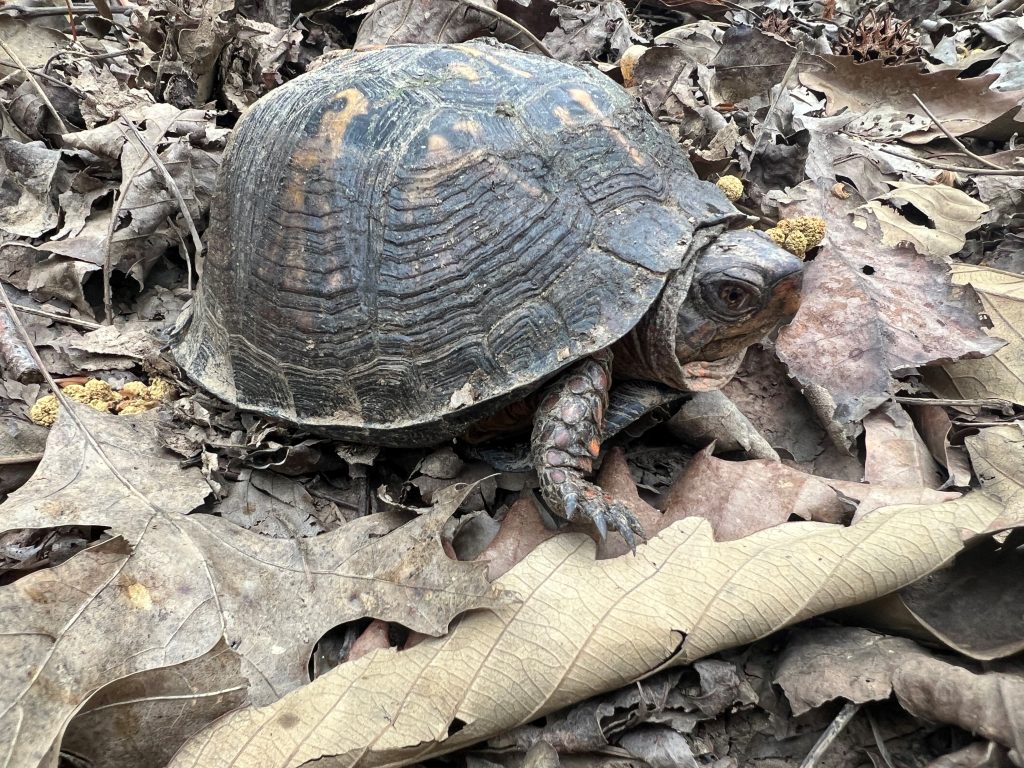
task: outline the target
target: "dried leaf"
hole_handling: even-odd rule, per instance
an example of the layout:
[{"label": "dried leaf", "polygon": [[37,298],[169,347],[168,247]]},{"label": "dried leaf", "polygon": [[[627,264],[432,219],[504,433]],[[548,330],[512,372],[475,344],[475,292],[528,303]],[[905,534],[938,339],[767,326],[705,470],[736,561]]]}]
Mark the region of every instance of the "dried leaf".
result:
[{"label": "dried leaf", "polygon": [[[212,515],[187,515],[211,490],[197,469],[183,471],[176,460],[162,451],[156,432],[156,416],[116,417],[76,406],[75,411],[128,482],[117,481],[64,410],[52,431],[43,460],[33,478],[0,508],[7,528],[83,525],[108,528],[112,537],[53,568],[29,574],[0,592],[0,651],[8,662],[0,671],[0,729],[5,741],[0,752],[18,757],[14,765],[35,766],[58,742],[69,717],[90,695],[109,683],[132,674],[186,662],[208,652],[222,636],[241,657],[251,685],[247,701],[265,703],[307,681],[308,658],[319,636],[339,623],[369,615],[395,621],[421,632],[439,634],[462,609],[495,606],[496,594],[483,576],[484,565],[449,561],[437,537],[465,490],[440,501],[433,509],[403,525],[404,516],[394,513],[365,517],[341,529],[310,539],[282,540],[259,536]],[[400,533],[384,535],[402,524]]]},{"label": "dried leaf", "polygon": [[[883,244],[892,246],[907,242],[912,243],[920,254],[946,258],[959,251],[966,242],[966,233],[982,225],[982,215],[989,210],[987,206],[973,199],[960,190],[944,185],[931,185],[894,182],[895,189],[872,200],[865,207],[876,215],[883,229]],[[898,209],[885,205],[882,201],[888,201],[898,206],[908,204],[927,216],[930,226],[912,223],[906,219]]]},{"label": "dried leaf", "polygon": [[0,204],[0,236],[7,234],[25,237],[38,237],[57,226],[58,220],[56,180],[60,172],[61,152],[49,149],[41,142],[21,143],[13,139],[0,138]]},{"label": "dried leaf", "polygon": [[398,765],[449,752],[603,691],[619,687],[665,665],[683,664],[724,647],[749,642],[787,624],[882,594],[916,579],[945,562],[961,548],[961,532],[988,529],[1000,507],[980,493],[945,505],[891,508],[877,512],[850,529],[806,523],[778,526],[732,543],[714,544],[706,522],[681,520],[638,549],[636,556],[595,562],[592,540],[564,534],[542,545],[495,583],[522,596],[518,606],[465,615],[446,637],[427,641],[401,653],[380,650],[352,664],[343,665],[270,706],[234,712],[191,741],[173,760],[172,766],[294,767],[325,758],[350,766]]},{"label": "dried leaf", "polygon": [[207,724],[244,704],[248,682],[241,673],[242,659],[221,640],[209,651],[198,658],[172,666],[139,672],[112,683],[93,695],[71,721],[61,745],[63,750],[89,761],[91,768],[162,768],[171,758],[178,747]]},{"label": "dried leaf", "polygon": [[813,190],[811,199],[786,210],[786,215],[806,214],[824,217],[828,227],[825,243],[805,271],[803,301],[795,319],[780,331],[776,352],[800,383],[819,385],[830,393],[837,406],[835,416],[841,422],[857,421],[890,396],[892,385],[891,373],[938,361],[990,354],[999,348],[1000,342],[985,335],[962,290],[951,286],[945,265],[908,249],[880,246],[881,235],[874,222],[855,215],[856,199],[840,200],[825,190]]},{"label": "dried leaf", "polygon": [[938,488],[942,483],[942,478],[937,464],[917,432],[911,419],[899,405],[890,403],[864,418],[866,458],[865,467],[865,481],[874,484],[896,486]]},{"label": "dried leaf", "polygon": [[1017,274],[974,265],[959,264],[952,267],[952,281],[958,285],[970,285],[977,292],[987,316],[992,322],[991,336],[1008,340],[1007,345],[989,357],[946,364],[942,368],[948,378],[944,386],[936,381],[936,389],[945,396],[964,398],[1000,398],[1024,404],[1024,277]]},{"label": "dried leaf", "polygon": [[[881,59],[858,64],[850,56],[819,56],[826,66],[817,71],[805,71],[800,74],[800,83],[827,95],[829,116],[846,110],[859,115],[880,110],[927,119],[926,115],[912,96],[917,95],[951,134],[958,136],[976,132],[991,138],[1009,138],[1006,129],[993,127],[994,135],[987,134],[984,129],[1004,114],[1017,108],[1022,92],[996,92],[989,88],[997,76],[987,75],[970,78],[959,78],[961,72],[955,69],[933,73],[922,73],[916,63],[886,67]],[[899,134],[904,142],[923,144],[943,136],[939,128],[932,126]]]},{"label": "dried leaf", "polygon": [[838,697],[856,703],[887,700],[892,692],[892,677],[901,664],[928,653],[910,639],[883,635],[857,627],[821,627],[794,632],[777,666],[775,681],[784,691],[794,714],[799,716]]},{"label": "dried leaf", "polygon": [[919,487],[879,486],[825,478],[804,473],[774,461],[758,460],[737,462],[717,459],[706,448],[695,456],[683,475],[674,483],[665,501],[665,519],[670,521],[697,516],[707,519],[712,525],[716,541],[736,540],[795,518],[832,523],[848,521],[856,505],[860,517],[881,507],[896,504],[928,504],[959,498],[957,493],[942,493]]}]

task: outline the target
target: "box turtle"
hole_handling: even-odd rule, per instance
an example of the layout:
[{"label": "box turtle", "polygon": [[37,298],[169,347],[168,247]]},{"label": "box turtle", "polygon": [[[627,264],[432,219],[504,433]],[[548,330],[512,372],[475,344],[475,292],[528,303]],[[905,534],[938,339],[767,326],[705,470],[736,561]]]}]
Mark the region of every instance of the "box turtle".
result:
[{"label": "box turtle", "polygon": [[758,232],[734,229],[745,220],[714,186],[697,178],[684,152],[622,88],[596,70],[525,53],[488,40],[452,45],[405,45],[344,54],[262,97],[245,114],[232,135],[220,173],[199,290],[173,345],[179,365],[203,388],[235,405],[342,439],[392,446],[436,445],[534,392],[539,403],[533,420],[532,457],[548,507],[567,518],[589,517],[603,536],[610,526],[632,543],[643,531],[624,505],[585,480],[599,451],[611,380],[644,380],[690,392],[721,386],[737,368],[744,350],[793,315],[799,298],[802,264]]}]

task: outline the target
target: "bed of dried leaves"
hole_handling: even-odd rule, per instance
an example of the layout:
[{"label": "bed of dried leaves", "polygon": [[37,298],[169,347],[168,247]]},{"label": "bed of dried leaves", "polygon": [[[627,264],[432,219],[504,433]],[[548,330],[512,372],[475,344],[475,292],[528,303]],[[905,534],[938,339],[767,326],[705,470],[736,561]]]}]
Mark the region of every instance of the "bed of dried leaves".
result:
[{"label": "bed of dried leaves", "polygon": [[[197,0],[48,5],[45,0],[0,1],[0,286],[19,311],[0,314],[0,758],[4,766],[718,766],[1024,766],[1024,502],[1024,337],[1024,150],[1016,147],[1024,98],[1024,23],[1021,0],[899,0],[870,9],[850,0],[639,0],[472,0]],[[459,41],[482,35],[594,67],[626,85],[686,148],[702,177],[742,179],[741,208],[766,226],[802,214],[826,220],[826,241],[809,253],[801,313],[769,344],[751,350],[744,368],[723,392],[698,396],[648,432],[635,431],[605,451],[598,482],[629,502],[654,538],[631,557],[621,543],[541,526],[530,474],[501,473],[450,448],[416,452],[338,444],[232,410],[181,381],[163,346],[201,271],[203,236],[219,161],[234,122],[247,105],[335,49],[410,41]],[[51,428],[30,423],[29,411],[48,390],[48,374],[71,396]],[[140,383],[171,383],[170,397]]]}]

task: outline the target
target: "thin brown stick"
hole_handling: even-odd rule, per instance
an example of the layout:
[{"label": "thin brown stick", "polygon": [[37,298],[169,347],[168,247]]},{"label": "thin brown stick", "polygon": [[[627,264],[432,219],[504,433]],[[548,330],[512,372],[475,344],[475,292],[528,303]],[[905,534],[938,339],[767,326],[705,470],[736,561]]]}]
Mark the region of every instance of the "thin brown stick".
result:
[{"label": "thin brown stick", "polygon": [[[783,95],[786,91],[788,82],[795,72],[804,52],[803,46],[801,42],[797,47],[794,56],[779,85],[779,90],[772,102],[761,125],[761,130],[756,139],[748,160],[748,170],[751,166],[767,135],[770,122],[776,112]],[[746,178],[747,171],[743,171],[741,178]]]},{"label": "thin brown stick", "polygon": [[[22,18],[31,18],[66,15],[68,9],[56,6],[35,8],[17,5],[0,6],[0,17],[6,16]],[[100,15],[100,11],[93,4],[71,4],[70,9],[78,17]],[[110,7],[113,13],[123,13],[129,10],[126,6],[114,5]]]},{"label": "thin brown stick", "polygon": [[[195,224],[182,195],[175,181],[158,155],[130,120],[122,118],[121,122],[126,124],[163,177],[165,183],[174,196],[189,229],[195,252],[195,259],[199,259],[203,252],[203,245]],[[188,288],[191,293],[192,287],[191,275],[192,271],[192,258],[185,248],[185,254],[188,276]]]},{"label": "thin brown stick", "polygon": [[916,94],[912,94],[913,98],[925,112],[938,129],[951,141],[968,156],[988,167],[994,169],[1003,170],[1002,167],[973,152],[966,147],[959,138],[955,137],[937,118]]},{"label": "thin brown stick", "polygon": [[0,457],[0,466],[8,466],[35,463],[41,461],[43,457],[43,453],[34,453],[32,454],[17,454]]},{"label": "thin brown stick", "polygon": [[15,305],[16,309],[19,313],[35,315],[47,318],[70,325],[77,326],[89,330],[96,330],[103,326],[94,322],[36,308],[19,305]]},{"label": "thin brown stick", "polygon": [[77,28],[71,0],[65,0],[72,39],[72,44],[77,44],[78,40]]},{"label": "thin brown stick", "polygon": [[41,98],[48,109],[55,118],[62,134],[68,132],[68,129],[60,115],[40,85],[35,75],[29,70],[16,53],[0,39],[0,47],[22,71],[29,80]]},{"label": "thin brown stick", "polygon": [[898,396],[893,399],[900,404],[964,407],[984,407],[997,409],[1012,414],[1014,405],[1011,401],[995,398],[961,399],[937,398],[929,398]]},{"label": "thin brown stick", "polygon": [[998,170],[987,168],[975,168],[963,166],[958,166],[941,163],[905,154],[888,148],[884,146],[877,146],[879,151],[907,160],[914,161],[926,166],[942,170],[978,175],[1009,176],[1024,176],[1024,169],[1006,169]]},{"label": "thin brown stick", "polygon": [[848,702],[822,734],[817,742],[802,762],[799,768],[813,768],[846,726],[859,710],[861,706],[852,702]]}]

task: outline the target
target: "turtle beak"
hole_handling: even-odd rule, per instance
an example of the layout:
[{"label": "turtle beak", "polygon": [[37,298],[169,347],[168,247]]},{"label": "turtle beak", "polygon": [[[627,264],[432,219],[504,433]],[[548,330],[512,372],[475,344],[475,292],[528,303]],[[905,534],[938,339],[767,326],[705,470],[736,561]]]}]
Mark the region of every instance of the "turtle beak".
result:
[{"label": "turtle beak", "polygon": [[798,262],[794,270],[778,278],[772,285],[771,293],[779,304],[778,314],[780,326],[786,324],[796,315],[801,302],[803,275],[803,264]]}]

